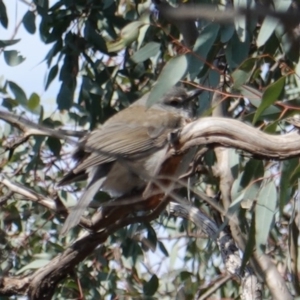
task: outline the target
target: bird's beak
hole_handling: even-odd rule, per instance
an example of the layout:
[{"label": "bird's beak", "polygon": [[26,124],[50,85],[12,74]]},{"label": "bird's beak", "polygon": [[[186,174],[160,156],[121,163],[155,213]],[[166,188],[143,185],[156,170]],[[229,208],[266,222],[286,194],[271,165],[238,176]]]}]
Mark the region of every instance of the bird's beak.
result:
[{"label": "bird's beak", "polygon": [[203,89],[193,89],[195,90],[191,90],[187,92],[188,96],[186,100],[187,102],[194,99],[203,92]]}]

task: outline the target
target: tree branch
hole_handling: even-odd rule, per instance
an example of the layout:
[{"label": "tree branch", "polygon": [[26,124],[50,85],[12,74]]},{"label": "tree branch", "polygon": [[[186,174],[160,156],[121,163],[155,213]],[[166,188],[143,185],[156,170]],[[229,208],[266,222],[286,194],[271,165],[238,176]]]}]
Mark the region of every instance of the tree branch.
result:
[{"label": "tree branch", "polygon": [[178,142],[175,146],[177,152],[183,152],[194,146],[217,146],[221,145],[227,147],[243,150],[253,155],[253,157],[264,159],[273,159],[282,160],[298,156],[300,155],[300,136],[298,132],[293,132],[281,135],[273,135],[265,133],[257,129],[238,120],[215,117],[205,117],[197,120],[188,124],[183,128],[172,134],[177,136]]}]

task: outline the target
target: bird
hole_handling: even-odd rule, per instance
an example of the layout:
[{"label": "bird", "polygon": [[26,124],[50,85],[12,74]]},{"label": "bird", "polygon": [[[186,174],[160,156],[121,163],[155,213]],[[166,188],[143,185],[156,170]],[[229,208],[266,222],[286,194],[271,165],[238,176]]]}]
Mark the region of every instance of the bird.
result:
[{"label": "bird", "polygon": [[80,180],[87,179],[87,185],[77,204],[71,209],[61,231],[61,235],[65,235],[70,229],[78,224],[82,215],[95,195],[100,190],[106,192],[113,198],[121,197],[145,189],[147,182],[150,178],[154,178],[158,172],[168,148],[168,135],[174,130],[181,127],[193,119],[195,112],[193,101],[203,90],[195,89],[188,91],[182,87],[173,86],[167,93],[149,108],[146,102],[151,92],[147,93],[131,105],[112,116],[99,128],[95,129],[80,140],[73,154],[73,159],[77,162],[74,168],[63,177],[57,186],[62,186]]}]

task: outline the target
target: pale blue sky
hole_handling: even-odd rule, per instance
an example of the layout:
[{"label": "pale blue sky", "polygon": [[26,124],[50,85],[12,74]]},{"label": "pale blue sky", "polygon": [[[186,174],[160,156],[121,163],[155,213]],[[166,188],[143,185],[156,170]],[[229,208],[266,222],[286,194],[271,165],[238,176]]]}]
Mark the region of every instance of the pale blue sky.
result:
[{"label": "pale blue sky", "polygon": [[[22,39],[18,44],[4,48],[7,50],[16,50],[20,52],[20,54],[26,58],[24,62],[17,66],[11,67],[5,63],[3,55],[0,58],[0,76],[7,80],[11,80],[20,85],[29,97],[32,92],[38,93],[41,97],[42,104],[48,103],[54,101],[59,88],[59,84],[57,80],[52,83],[46,92],[44,90],[45,75],[47,74],[47,66],[43,59],[51,47],[51,45],[45,45],[40,39],[38,29],[38,27],[40,20],[38,16],[36,21],[37,29],[36,33],[32,35],[28,33],[22,24],[18,30],[15,39]],[[13,35],[15,29],[29,8],[25,3],[20,0],[3,0],[4,4],[6,5],[9,21],[9,25],[8,29],[5,29],[0,25],[0,40],[9,40]],[[49,2],[55,2],[55,0],[51,0]]]}]

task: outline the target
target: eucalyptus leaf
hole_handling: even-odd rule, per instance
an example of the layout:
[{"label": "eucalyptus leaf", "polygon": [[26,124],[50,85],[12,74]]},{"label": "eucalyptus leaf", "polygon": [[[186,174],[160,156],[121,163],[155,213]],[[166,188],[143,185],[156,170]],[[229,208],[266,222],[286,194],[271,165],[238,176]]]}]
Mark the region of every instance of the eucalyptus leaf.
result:
[{"label": "eucalyptus leaf", "polygon": [[257,110],[253,119],[253,123],[257,123],[256,122],[263,111],[277,101],[284,87],[286,77],[282,77],[275,82],[267,87],[262,96],[262,100],[260,105]]},{"label": "eucalyptus leaf", "polygon": [[213,46],[216,39],[219,33],[220,27],[220,25],[215,23],[211,23],[205,27],[197,39],[193,48],[193,52],[189,57],[189,63],[188,72],[191,79],[192,80],[200,73],[206,62],[206,59],[209,52]]},{"label": "eucalyptus leaf", "polygon": [[35,13],[32,11],[27,11],[22,20],[23,24],[26,29],[30,34],[34,34],[36,32],[35,17]]},{"label": "eucalyptus leaf", "polygon": [[0,0],[0,22],[3,27],[6,28],[8,27],[8,20],[6,8],[5,3],[4,5],[3,0]]},{"label": "eucalyptus leaf", "polygon": [[[257,251],[263,251],[262,247],[266,245],[270,230],[272,224],[274,220],[274,215],[276,211],[277,201],[277,193],[275,183],[271,179],[267,179],[263,181],[261,190],[259,192],[256,206],[255,211],[255,221],[256,235],[255,235]],[[271,175],[268,171],[265,175],[267,178]]]},{"label": "eucalyptus leaf", "polygon": [[181,55],[171,59],[165,66],[162,71],[158,79],[156,84],[152,90],[149,96],[147,103],[148,106],[151,106],[167,92],[171,89],[170,88],[177,84],[180,79],[182,79],[186,72],[188,65],[187,57],[185,55]]},{"label": "eucalyptus leaf", "polygon": [[17,102],[22,105],[25,106],[27,106],[27,97],[25,93],[21,87],[14,82],[10,81],[7,82],[10,89],[14,95]]},{"label": "eucalyptus leaf", "polygon": [[160,48],[160,44],[155,42],[150,42],[133,54],[131,58],[133,61],[137,63],[142,62],[151,57],[156,55]]},{"label": "eucalyptus leaf", "polygon": [[6,63],[10,66],[16,66],[22,63],[25,59],[26,58],[21,55],[20,55],[18,51],[14,50],[5,50],[4,53],[4,58]]},{"label": "eucalyptus leaf", "polygon": [[0,48],[4,48],[4,47],[13,45],[19,42],[21,40],[19,39],[13,39],[11,40],[0,40]]},{"label": "eucalyptus leaf", "polygon": [[157,276],[153,274],[149,281],[144,283],[143,286],[143,291],[146,296],[150,296],[154,295],[157,290],[159,285],[159,281]]}]

